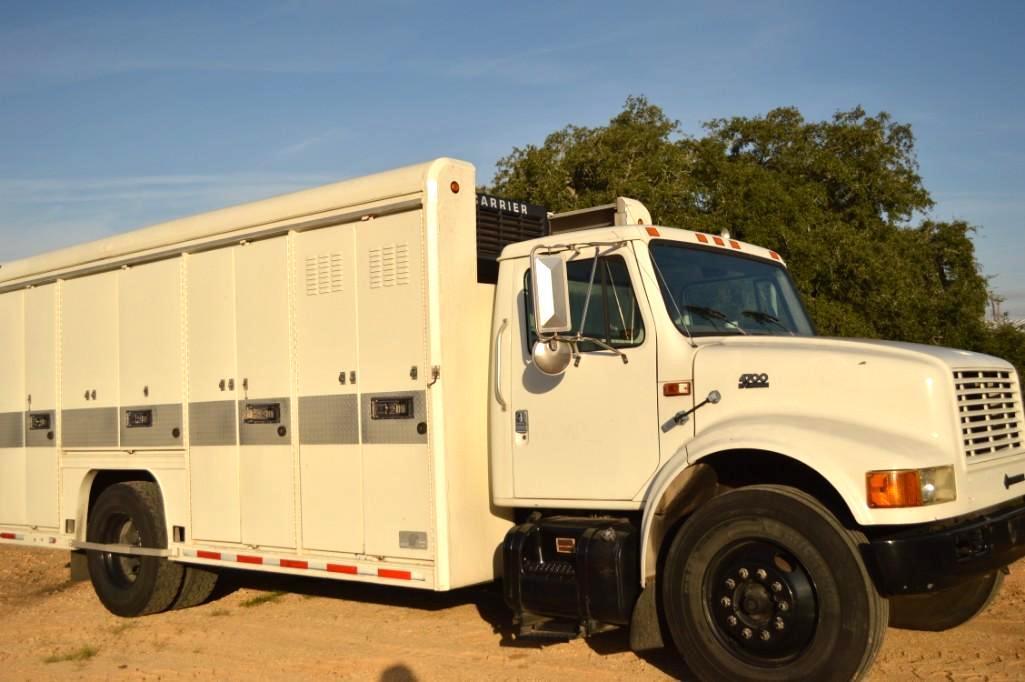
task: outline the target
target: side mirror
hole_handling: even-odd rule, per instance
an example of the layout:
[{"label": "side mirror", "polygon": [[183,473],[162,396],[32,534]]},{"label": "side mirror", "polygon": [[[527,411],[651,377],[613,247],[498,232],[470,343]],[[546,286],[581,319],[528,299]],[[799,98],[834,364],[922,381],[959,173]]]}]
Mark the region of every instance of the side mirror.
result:
[{"label": "side mirror", "polygon": [[559,255],[534,255],[531,259],[531,285],[533,296],[534,317],[538,334],[542,336],[571,330],[572,322],[570,313],[567,270],[565,261]]},{"label": "side mirror", "polygon": [[557,376],[563,373],[569,365],[573,357],[572,348],[568,342],[551,339],[547,341],[536,341],[532,350],[532,360],[536,368],[544,374],[550,376]]}]

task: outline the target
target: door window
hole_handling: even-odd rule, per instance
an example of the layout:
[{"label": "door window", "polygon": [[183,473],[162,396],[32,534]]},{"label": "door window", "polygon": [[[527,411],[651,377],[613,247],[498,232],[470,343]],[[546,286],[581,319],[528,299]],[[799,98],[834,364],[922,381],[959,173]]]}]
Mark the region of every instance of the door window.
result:
[{"label": "door window", "polygon": [[[603,256],[598,259],[589,304],[587,300],[588,288],[595,263],[594,258],[571,261],[567,264],[572,330],[565,335],[570,336],[578,334],[598,339],[615,348],[633,348],[643,343],[645,332],[636,295],[632,286],[626,262],[622,256]],[[530,270],[525,273],[524,291],[527,320],[527,350],[532,347],[536,339],[530,283]],[[599,345],[583,340],[578,347],[581,352],[602,350]]]}]

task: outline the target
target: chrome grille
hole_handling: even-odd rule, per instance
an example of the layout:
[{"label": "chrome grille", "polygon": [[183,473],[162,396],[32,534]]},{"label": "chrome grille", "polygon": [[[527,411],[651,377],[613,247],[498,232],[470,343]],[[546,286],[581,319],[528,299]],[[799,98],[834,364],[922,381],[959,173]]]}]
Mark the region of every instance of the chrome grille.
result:
[{"label": "chrome grille", "polygon": [[1021,393],[1014,370],[955,370],[954,376],[959,416],[966,456],[970,460],[1022,448],[1023,440],[1021,406]]}]

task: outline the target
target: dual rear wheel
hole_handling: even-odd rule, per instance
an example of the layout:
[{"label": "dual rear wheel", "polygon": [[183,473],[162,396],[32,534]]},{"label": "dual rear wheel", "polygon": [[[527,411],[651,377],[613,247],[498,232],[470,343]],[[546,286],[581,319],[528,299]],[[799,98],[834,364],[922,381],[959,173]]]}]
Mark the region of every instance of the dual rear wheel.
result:
[{"label": "dual rear wheel", "polygon": [[[97,596],[109,611],[123,617],[141,616],[172,609],[186,608],[200,604],[208,599],[216,586],[218,575],[212,571],[167,560],[163,557],[122,554],[89,550],[87,556],[90,578]],[[126,545],[150,548],[167,548],[168,542],[160,492],[155,483],[143,481],[130,481],[110,486],[101,493],[90,512],[87,533],[88,542]]]}]

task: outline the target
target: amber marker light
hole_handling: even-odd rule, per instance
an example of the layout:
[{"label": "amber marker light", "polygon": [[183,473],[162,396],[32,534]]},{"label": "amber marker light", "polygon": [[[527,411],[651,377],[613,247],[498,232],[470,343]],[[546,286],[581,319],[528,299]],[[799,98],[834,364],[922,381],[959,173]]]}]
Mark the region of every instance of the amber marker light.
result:
[{"label": "amber marker light", "polygon": [[458,193],[460,190],[460,186],[458,182],[453,180],[450,184],[450,189],[452,193]]},{"label": "amber marker light", "polygon": [[925,469],[869,471],[866,475],[867,499],[869,508],[890,508],[917,507],[956,500],[955,478],[952,465]]},{"label": "amber marker light", "polygon": [[649,236],[655,237],[659,237],[660,235],[659,231],[654,227],[645,227],[646,231]]}]

